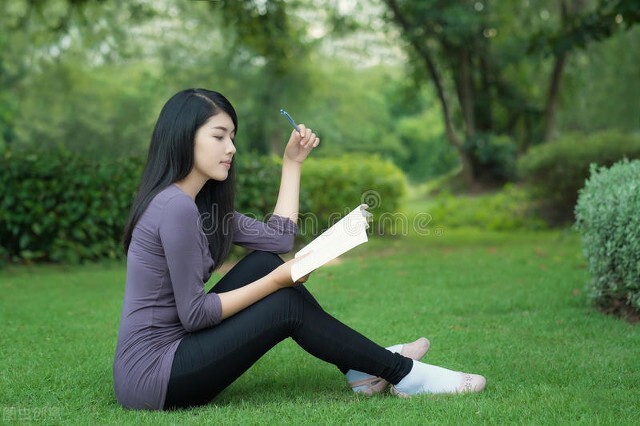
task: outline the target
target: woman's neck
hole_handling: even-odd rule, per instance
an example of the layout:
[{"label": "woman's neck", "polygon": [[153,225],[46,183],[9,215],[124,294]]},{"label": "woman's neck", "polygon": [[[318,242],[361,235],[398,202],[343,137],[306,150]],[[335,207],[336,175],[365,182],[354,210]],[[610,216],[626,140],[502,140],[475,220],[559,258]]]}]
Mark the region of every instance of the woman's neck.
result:
[{"label": "woman's neck", "polygon": [[175,182],[175,185],[181,190],[188,195],[195,201],[196,196],[200,191],[206,182],[206,179],[200,178],[190,173],[188,176],[180,180]]}]

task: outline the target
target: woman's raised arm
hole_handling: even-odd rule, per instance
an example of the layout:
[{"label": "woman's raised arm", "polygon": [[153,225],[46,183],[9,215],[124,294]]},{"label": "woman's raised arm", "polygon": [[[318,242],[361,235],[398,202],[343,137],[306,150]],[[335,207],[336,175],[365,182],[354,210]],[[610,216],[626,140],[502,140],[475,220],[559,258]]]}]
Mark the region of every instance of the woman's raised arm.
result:
[{"label": "woman's raised arm", "polygon": [[283,156],[283,163],[279,193],[275,208],[273,214],[285,217],[287,217],[297,224],[299,209],[299,194],[300,188],[301,166],[313,148],[317,147],[320,141],[316,134],[311,129],[307,129],[303,124],[299,124],[300,133],[296,130],[292,131]]}]

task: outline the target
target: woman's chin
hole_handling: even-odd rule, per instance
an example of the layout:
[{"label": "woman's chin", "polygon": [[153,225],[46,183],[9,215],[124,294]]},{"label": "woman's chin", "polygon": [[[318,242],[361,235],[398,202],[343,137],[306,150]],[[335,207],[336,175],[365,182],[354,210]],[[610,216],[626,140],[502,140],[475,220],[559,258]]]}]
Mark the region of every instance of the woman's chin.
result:
[{"label": "woman's chin", "polygon": [[210,179],[216,181],[225,181],[228,177],[228,172],[224,173],[219,173],[213,174],[209,176]]}]

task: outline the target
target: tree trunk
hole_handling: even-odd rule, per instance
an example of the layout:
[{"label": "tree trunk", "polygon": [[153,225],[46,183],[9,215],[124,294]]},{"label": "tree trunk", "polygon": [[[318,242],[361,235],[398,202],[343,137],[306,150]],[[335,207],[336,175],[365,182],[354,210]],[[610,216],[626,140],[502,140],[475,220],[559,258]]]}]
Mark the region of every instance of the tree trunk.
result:
[{"label": "tree trunk", "polygon": [[459,86],[458,90],[460,103],[462,110],[465,123],[465,133],[467,138],[472,137],[475,133],[476,129],[475,120],[475,112],[473,91],[469,52],[465,48],[460,55],[460,68],[458,82]]},{"label": "tree trunk", "polygon": [[414,36],[412,36],[412,29],[407,17],[403,15],[396,1],[394,0],[384,0],[391,11],[395,21],[402,29],[408,37],[410,43],[420,57],[423,61],[436,90],[437,97],[441,105],[445,127],[446,136],[449,143],[457,150],[460,155],[462,166],[461,176],[464,182],[467,186],[471,186],[474,181],[474,175],[472,162],[464,150],[462,142],[457,135],[452,119],[449,105],[440,74],[436,66],[428,47]]},{"label": "tree trunk", "polygon": [[491,70],[487,60],[486,50],[483,48],[479,55],[479,68],[481,76],[481,90],[479,90],[480,96],[476,105],[476,126],[479,131],[488,132],[493,130],[493,114],[491,92],[492,89],[490,79]]},{"label": "tree trunk", "polygon": [[[559,101],[560,86],[563,72],[568,55],[568,51],[560,51],[555,54],[556,59],[554,65],[551,75],[544,111],[543,126],[543,143],[550,140],[555,129],[555,124],[558,101]],[[570,20],[584,9],[585,4],[584,0],[559,0],[561,15],[561,25],[566,26],[570,25]]]},{"label": "tree trunk", "polygon": [[567,54],[565,53],[561,53],[556,56],[556,59],[551,76],[544,112],[543,142],[549,141],[553,134],[555,127],[555,121],[560,89],[560,84],[563,71],[566,62]]}]

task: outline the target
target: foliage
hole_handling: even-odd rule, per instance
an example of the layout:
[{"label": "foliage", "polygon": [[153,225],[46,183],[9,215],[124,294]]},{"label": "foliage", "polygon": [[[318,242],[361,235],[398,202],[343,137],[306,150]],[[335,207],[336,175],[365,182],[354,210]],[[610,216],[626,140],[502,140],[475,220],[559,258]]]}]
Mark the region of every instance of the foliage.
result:
[{"label": "foliage", "polygon": [[[277,113],[282,106],[321,134],[322,143],[317,156],[335,156],[347,152],[376,153],[399,166],[413,180],[427,179],[450,171],[467,151],[482,156],[483,150],[459,150],[445,143],[447,136],[437,92],[420,85],[428,74],[423,60],[409,48],[409,64],[413,66],[413,79],[405,72],[396,32],[383,32],[385,2],[369,0],[351,6],[336,0],[284,0],[195,2],[184,0],[101,2],[85,0],[15,0],[0,3],[0,148],[6,144],[14,151],[39,152],[60,146],[101,160],[143,152],[157,111],[170,95],[186,87],[208,87],[225,93],[236,107],[240,120],[238,150],[280,154],[290,129]],[[407,42],[415,35],[431,47],[452,112],[455,134],[466,134],[460,146],[475,147],[479,135],[508,135],[523,153],[541,132],[540,123],[551,62],[536,48],[526,52],[534,34],[552,34],[560,25],[560,2],[545,0],[538,2],[427,1],[415,2],[395,1],[418,24],[410,34],[400,34]],[[563,94],[562,128],[586,130],[614,127],[634,132],[639,127],[633,102],[638,98],[637,27],[623,35],[622,30],[631,26],[637,5],[631,0],[589,2],[584,18],[596,10],[597,20],[610,26],[606,44],[591,44],[566,65],[570,78]],[[492,177],[503,181],[505,172],[480,158],[472,158],[479,178]],[[388,44],[382,47],[370,35],[384,33]],[[396,93],[400,87],[419,100],[412,102]],[[473,128],[462,125],[473,115]],[[356,11],[349,16],[340,12]]]},{"label": "foliage", "polygon": [[[406,179],[400,170],[389,161],[384,161],[375,156],[367,157],[360,155],[347,154],[336,157],[310,158],[305,161],[303,169],[300,198],[299,234],[302,241],[311,239],[340,219],[358,204],[366,203],[370,206],[369,211],[373,214],[374,227],[378,217],[399,212],[407,192]],[[280,158],[273,156],[242,155],[237,162],[236,178],[238,187],[236,204],[241,212],[251,214],[259,218],[272,211],[277,198],[282,162]],[[377,227],[381,233],[386,232],[384,228]]]},{"label": "foliage", "polygon": [[[470,183],[483,180],[488,176],[499,181],[501,176],[493,176],[493,165],[484,163],[475,157],[476,151],[464,149],[464,140],[474,140],[476,133],[508,135],[522,153],[532,145],[549,139],[553,134],[563,72],[569,51],[585,46],[590,41],[606,39],[627,29],[638,21],[638,6],[629,0],[604,0],[595,5],[577,1],[499,2],[426,0],[418,2],[406,0],[384,0],[387,10],[386,19],[397,28],[409,47],[408,51],[417,78],[422,81],[430,81],[440,102],[448,141],[457,149],[462,161],[462,176]],[[554,57],[543,57],[539,52],[549,48]],[[553,34],[552,38],[543,38],[540,34]]]},{"label": "foliage", "polygon": [[590,297],[595,304],[607,312],[624,313],[626,307],[631,307],[636,311],[636,315],[640,314],[640,214],[640,160],[629,161],[624,159],[609,168],[592,165],[590,170],[591,174],[579,196],[575,211],[576,215],[576,228],[580,231],[585,256],[588,262],[591,277],[590,286]]},{"label": "foliage", "polygon": [[604,40],[611,37],[619,31],[621,27],[626,30],[640,22],[640,4],[633,0],[599,0],[594,8],[566,22],[561,28],[554,32],[540,32],[532,35],[530,49],[548,51],[558,54],[575,49],[585,49],[589,43]]},{"label": "foliage", "polygon": [[94,159],[106,160],[134,155],[143,155],[148,145],[150,133],[164,97],[170,95],[162,85],[161,77],[149,67],[139,64],[122,65],[118,66],[106,65],[92,69],[70,57],[66,62],[42,65],[43,72],[31,77],[28,92],[22,97],[19,116],[14,121],[16,128],[12,149],[25,153],[43,153],[49,150],[63,149]]},{"label": "foliage", "polygon": [[540,201],[542,209],[541,214],[552,224],[565,224],[572,220],[574,207],[578,197],[578,192],[589,175],[589,165],[593,163],[603,166],[608,166],[625,157],[631,159],[640,158],[640,135],[627,135],[617,132],[603,132],[590,135],[576,134],[567,135],[553,142],[532,148],[527,155],[520,158],[518,162],[518,170],[523,181],[533,189],[533,196]]},{"label": "foliage", "polygon": [[376,221],[382,217],[395,214],[400,210],[407,192],[407,183],[404,174],[391,162],[382,160],[378,156],[344,155],[336,158],[311,158],[306,161],[302,178],[301,197],[301,232],[305,238],[315,237],[320,231],[329,227],[353,208],[360,204],[369,204],[369,210],[373,215],[373,225],[376,233],[386,233],[387,221]]},{"label": "foliage", "polygon": [[502,190],[493,194],[460,197],[454,196],[447,192],[439,193],[425,210],[432,218],[432,225],[441,229],[465,227],[470,227],[496,231],[537,230],[546,228],[545,223],[537,217],[528,192],[525,188],[518,187],[508,183]]},{"label": "foliage", "polygon": [[512,180],[515,176],[516,146],[508,136],[500,136],[479,132],[466,139],[463,146],[465,151],[469,153],[475,167],[477,180],[482,182],[497,183],[504,183]]},{"label": "foliage", "polygon": [[574,59],[567,66],[564,84],[565,92],[558,118],[560,130],[586,133],[611,129],[632,133],[640,131],[640,120],[638,114],[640,108],[640,49],[634,48],[640,44],[640,25],[630,31],[589,47],[587,51],[577,52]]},{"label": "foliage", "polygon": [[140,163],[135,158],[95,162],[65,150],[58,150],[43,154],[15,155],[10,151],[6,151],[0,161],[0,182],[5,192],[0,204],[0,239],[9,261],[22,261],[29,262],[43,260],[74,263],[82,260],[120,257],[122,251],[120,243],[121,234],[141,171]]},{"label": "foliage", "polygon": [[[386,83],[397,75],[397,71],[383,66],[360,70],[355,70],[343,63],[331,61],[325,64],[320,68],[324,76],[314,86],[312,92],[317,102],[308,107],[310,119],[318,129],[323,142],[318,151],[319,155],[336,156],[346,153],[376,154],[384,158],[392,160],[397,164],[401,163],[409,154],[407,147],[403,145],[395,130],[397,127],[384,90]],[[373,91],[372,88],[381,88]]]},{"label": "foliage", "polygon": [[243,213],[252,215],[254,217],[261,218],[266,214],[273,210],[277,198],[280,181],[280,173],[282,165],[282,160],[275,156],[261,156],[255,153],[243,153],[235,155],[234,160],[236,187],[236,202],[237,209]]},{"label": "foliage", "polygon": [[[431,105],[420,106],[415,112],[405,112],[397,116],[396,132],[406,152],[406,156],[395,161],[413,181],[422,181],[440,176],[449,172],[458,165],[459,159],[455,150],[446,141],[439,111]],[[399,99],[398,104],[407,103]],[[422,98],[427,97],[423,93]]]},{"label": "foliage", "polygon": [[[44,154],[27,154],[4,151],[0,161],[0,183],[6,192],[0,203],[0,258],[4,262],[24,262],[47,261],[71,263],[108,258],[122,258],[121,235],[138,182],[143,162],[138,155],[99,161],[62,149],[50,149]],[[377,215],[398,210],[406,189],[404,175],[392,164],[373,157],[344,156],[336,158],[310,159],[305,163],[301,207],[301,239],[308,239],[346,213],[345,209],[367,202],[373,203],[371,211]],[[246,153],[235,162],[238,187],[236,205],[238,210],[261,218],[272,211],[277,197],[280,178],[281,160],[276,157],[261,157]]]}]

